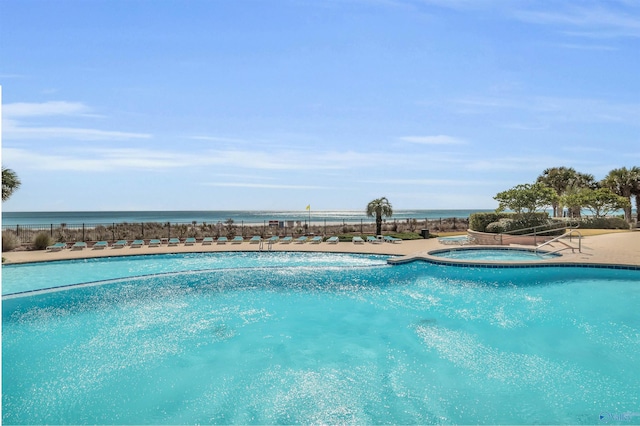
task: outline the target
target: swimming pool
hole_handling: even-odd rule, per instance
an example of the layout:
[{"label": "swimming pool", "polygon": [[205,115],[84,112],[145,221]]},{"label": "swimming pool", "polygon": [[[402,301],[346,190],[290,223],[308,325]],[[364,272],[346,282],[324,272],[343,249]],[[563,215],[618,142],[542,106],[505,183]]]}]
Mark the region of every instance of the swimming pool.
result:
[{"label": "swimming pool", "polygon": [[[254,253],[233,267],[186,270],[118,279],[98,285],[3,299],[3,423],[11,423],[425,423],[598,423],[601,413],[632,413],[638,411],[640,379],[639,271],[573,267],[547,267],[487,269],[415,262],[392,266],[380,262],[380,257],[353,257],[329,262],[310,253],[303,263],[292,257],[291,264],[276,256]],[[180,256],[167,259],[168,264],[180,264]]]},{"label": "swimming pool", "polygon": [[526,249],[519,249],[507,247],[493,247],[489,248],[483,247],[468,247],[466,248],[442,249],[429,252],[429,255],[447,259],[482,261],[536,261],[560,257],[561,255],[544,251],[537,251]]}]

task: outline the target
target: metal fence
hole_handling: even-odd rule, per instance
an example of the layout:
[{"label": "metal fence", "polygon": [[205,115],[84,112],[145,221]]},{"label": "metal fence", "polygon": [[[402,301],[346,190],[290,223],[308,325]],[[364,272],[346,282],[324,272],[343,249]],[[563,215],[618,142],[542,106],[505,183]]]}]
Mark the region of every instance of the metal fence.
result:
[{"label": "metal fence", "polygon": [[[371,234],[375,233],[375,220],[362,219],[358,221],[345,221],[338,223],[295,221],[266,221],[262,224],[258,223],[214,223],[210,224],[193,222],[171,223],[150,222],[146,223],[116,223],[44,224],[2,225],[2,231],[14,234],[22,244],[30,244],[39,233],[47,233],[52,240],[62,242],[93,241],[108,241],[142,239],[185,238],[190,237],[201,238],[240,235],[245,236],[260,235],[264,237],[274,235],[284,236],[309,234],[320,235],[336,235],[350,233]],[[383,232],[420,232],[423,228],[432,231],[455,230],[466,230],[469,219],[459,218],[440,218],[436,219],[386,219],[383,223]]]}]

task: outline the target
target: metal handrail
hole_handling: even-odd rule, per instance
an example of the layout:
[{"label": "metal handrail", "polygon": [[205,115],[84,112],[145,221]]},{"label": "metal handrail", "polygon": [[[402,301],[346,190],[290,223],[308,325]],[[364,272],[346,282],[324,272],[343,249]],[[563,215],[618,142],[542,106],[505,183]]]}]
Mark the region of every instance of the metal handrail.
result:
[{"label": "metal handrail", "polygon": [[[561,238],[568,237],[566,236],[571,237],[572,234],[576,233],[578,236],[578,245],[577,250],[578,248],[579,253],[581,253],[581,241],[583,237],[581,233],[576,229],[572,229],[564,233],[564,234],[554,238],[537,246],[536,247],[534,251],[537,253],[539,249],[543,247],[561,239]],[[571,246],[567,245],[567,248],[571,248],[573,253],[575,249],[576,248]]]},{"label": "metal handrail", "polygon": [[[578,228],[581,224],[577,223],[574,229],[570,224],[565,223],[554,227],[541,230],[542,231],[537,231],[538,228],[545,228],[549,225],[540,225],[514,230],[509,231],[502,233],[497,234],[493,237],[501,246],[503,243],[503,234],[511,237],[520,236],[534,236],[534,244],[537,242],[535,237],[563,229],[569,229],[573,230]],[[533,232],[526,233],[522,234],[521,231],[533,230]]]}]

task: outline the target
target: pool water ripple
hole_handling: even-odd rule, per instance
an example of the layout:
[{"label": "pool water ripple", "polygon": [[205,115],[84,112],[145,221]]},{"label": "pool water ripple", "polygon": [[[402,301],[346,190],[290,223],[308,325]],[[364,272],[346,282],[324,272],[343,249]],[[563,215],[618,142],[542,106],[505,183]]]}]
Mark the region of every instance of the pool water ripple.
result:
[{"label": "pool water ripple", "polygon": [[312,266],[230,268],[120,279],[107,285],[77,288],[3,300],[3,423],[269,424],[280,423],[370,424],[389,423],[432,424],[597,423],[600,411],[637,411],[640,382],[640,320],[635,311],[640,302],[639,271],[572,268],[489,269],[450,267],[421,262],[381,267],[377,258],[345,259],[343,265],[306,258]]}]

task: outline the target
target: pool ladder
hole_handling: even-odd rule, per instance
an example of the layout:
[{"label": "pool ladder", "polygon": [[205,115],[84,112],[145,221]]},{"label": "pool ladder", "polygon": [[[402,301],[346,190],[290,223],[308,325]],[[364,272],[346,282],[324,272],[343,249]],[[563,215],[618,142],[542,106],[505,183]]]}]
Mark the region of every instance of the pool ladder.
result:
[{"label": "pool ladder", "polygon": [[[273,243],[271,240],[268,240],[267,243],[267,249],[268,251],[272,251],[272,247]],[[264,240],[261,239],[259,245],[259,251],[263,251],[264,249]]]}]

